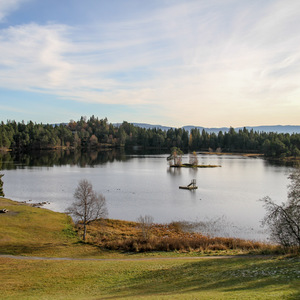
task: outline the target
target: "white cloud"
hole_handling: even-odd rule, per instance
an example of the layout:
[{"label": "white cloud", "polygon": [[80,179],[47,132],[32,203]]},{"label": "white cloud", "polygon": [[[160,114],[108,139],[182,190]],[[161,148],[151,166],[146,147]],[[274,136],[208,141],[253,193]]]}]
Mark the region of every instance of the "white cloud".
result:
[{"label": "white cloud", "polygon": [[39,26],[35,24],[28,24],[28,25],[12,27],[0,31],[0,63],[2,67],[0,72],[1,86],[15,89],[28,90],[36,88],[43,89],[52,89],[56,86],[64,85],[64,79],[73,67],[60,56],[69,48],[67,44],[62,37],[66,31],[66,27],[61,25],[57,25]]},{"label": "white cloud", "polygon": [[2,22],[5,20],[6,16],[10,14],[12,12],[18,9],[22,3],[23,3],[30,0],[0,0],[0,22]]},{"label": "white cloud", "polygon": [[287,102],[293,111],[299,111],[300,57],[299,53],[300,37],[296,29],[300,27],[300,4],[295,1],[271,1],[264,4],[259,1],[252,2],[244,1],[188,1],[174,5],[166,6],[137,19],[112,23],[101,23],[75,29],[62,24],[39,25],[34,23],[7,28],[0,31],[0,86],[10,89],[26,90],[54,94],[63,98],[86,102],[136,105],[153,104],[157,111],[162,110],[168,111],[173,121],[182,123],[217,122],[211,118],[225,119],[231,114],[232,122],[242,122],[246,110],[249,120],[262,112],[277,113],[282,109],[287,110]]}]

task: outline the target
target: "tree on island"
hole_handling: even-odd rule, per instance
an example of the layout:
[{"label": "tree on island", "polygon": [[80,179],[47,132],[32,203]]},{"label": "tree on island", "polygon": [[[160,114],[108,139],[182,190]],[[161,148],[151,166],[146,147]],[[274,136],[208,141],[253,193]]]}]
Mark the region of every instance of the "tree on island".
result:
[{"label": "tree on island", "polygon": [[96,219],[103,218],[107,217],[106,199],[102,194],[96,193],[93,189],[92,185],[88,180],[82,179],[84,180],[79,181],[78,185],[74,193],[75,200],[72,205],[68,208],[68,213],[74,217],[76,221],[80,221],[83,225],[84,228],[83,233],[83,240],[86,241],[86,234],[87,224],[91,221]]},{"label": "tree on island", "polygon": [[194,166],[197,166],[198,164],[198,159],[196,151],[193,151],[193,153],[190,153],[189,158],[189,163]]},{"label": "tree on island", "polygon": [[182,158],[183,154],[184,154],[182,150],[176,147],[172,147],[171,149],[171,153],[169,157],[166,159],[171,160],[173,159],[175,167],[176,166],[181,166],[182,164]]},{"label": "tree on island", "polygon": [[3,189],[3,183],[2,178],[4,175],[5,174],[0,174],[0,197],[4,197],[5,195]]},{"label": "tree on island", "polygon": [[285,247],[297,246],[296,247],[300,248],[300,168],[298,168],[288,176],[292,183],[288,186],[288,198],[286,202],[279,205],[273,202],[270,197],[266,197],[262,199],[264,206],[267,211],[267,213],[262,222],[263,225],[267,225],[271,232],[271,239]]}]

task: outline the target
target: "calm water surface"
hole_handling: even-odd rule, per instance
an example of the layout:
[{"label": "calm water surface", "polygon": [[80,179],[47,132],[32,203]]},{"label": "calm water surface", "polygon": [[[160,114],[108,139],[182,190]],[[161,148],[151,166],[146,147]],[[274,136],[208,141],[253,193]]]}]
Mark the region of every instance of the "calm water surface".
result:
[{"label": "calm water surface", "polygon": [[[232,236],[250,239],[265,240],[268,235],[260,226],[260,221],[263,217],[265,212],[261,204],[258,200],[268,195],[279,204],[286,199],[287,176],[290,169],[284,166],[273,165],[261,158],[246,158],[241,156],[223,155],[199,155],[198,159],[200,164],[212,164],[222,166],[218,168],[188,169],[183,168],[179,169],[170,168],[166,159],[168,155],[123,155],[117,158],[111,157],[107,154],[96,153],[85,159],[70,155],[67,159],[42,160],[13,158],[8,161],[2,158],[2,168],[5,196],[18,201],[49,202],[45,207],[55,211],[64,212],[73,200],[73,194],[79,180],[84,179],[91,181],[95,190],[103,194],[106,198],[110,218],[136,221],[140,215],[147,214],[153,216],[155,222],[188,221],[198,222],[203,221],[208,224],[212,235]],[[197,191],[180,190],[178,186],[189,184],[192,179],[196,179],[198,187]],[[183,156],[183,162],[188,162],[188,156]]]}]

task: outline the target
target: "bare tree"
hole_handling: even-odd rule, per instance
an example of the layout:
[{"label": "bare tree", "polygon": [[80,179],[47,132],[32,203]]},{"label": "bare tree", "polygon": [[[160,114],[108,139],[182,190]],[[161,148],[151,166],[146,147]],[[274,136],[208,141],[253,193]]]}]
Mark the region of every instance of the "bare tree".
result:
[{"label": "bare tree", "polygon": [[198,159],[196,151],[193,151],[195,152],[189,154],[189,163],[194,166],[197,166],[198,164]]},{"label": "bare tree", "polygon": [[294,246],[300,247],[300,167],[293,172],[289,176],[291,183],[288,187],[289,189],[288,194],[288,198],[286,202],[279,205],[273,202],[270,197],[266,197],[262,199],[265,208],[267,213],[262,222],[263,225],[267,225],[271,232],[271,237],[274,241],[279,243],[285,247]]},{"label": "bare tree", "polygon": [[68,208],[68,213],[72,215],[76,221],[82,221],[84,228],[83,239],[85,242],[86,236],[86,228],[88,223],[92,220],[103,218],[107,217],[106,198],[101,194],[99,194],[94,191],[91,183],[85,179],[80,181],[79,181],[78,185],[74,193],[75,200],[72,205]]},{"label": "bare tree", "polygon": [[139,224],[142,231],[143,238],[147,240],[150,236],[150,231],[153,224],[154,219],[153,217],[149,215],[144,215],[146,216],[141,216],[136,220],[140,223]]}]

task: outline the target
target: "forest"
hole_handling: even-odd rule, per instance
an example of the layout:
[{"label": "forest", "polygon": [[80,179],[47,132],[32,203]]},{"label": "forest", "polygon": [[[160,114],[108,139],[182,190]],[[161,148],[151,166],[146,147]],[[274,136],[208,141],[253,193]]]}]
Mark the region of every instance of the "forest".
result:
[{"label": "forest", "polygon": [[2,121],[0,125],[0,149],[22,152],[28,152],[34,150],[63,149],[108,149],[124,147],[130,149],[146,149],[169,150],[173,147],[177,147],[186,152],[191,151],[198,151],[248,153],[258,153],[263,154],[267,157],[276,157],[280,158],[291,157],[300,157],[300,134],[291,134],[258,132],[253,130],[244,129],[236,131],[231,127],[228,132],[211,133],[195,128],[190,131],[180,128],[176,129],[172,128],[166,131],[157,128],[151,129],[147,129],[135,126],[125,121],[121,124],[117,125],[108,122],[107,118],[101,119],[93,116],[88,119],[82,116],[78,121],[71,120],[68,124],[38,124],[31,121],[27,123],[8,120],[6,124]]}]

